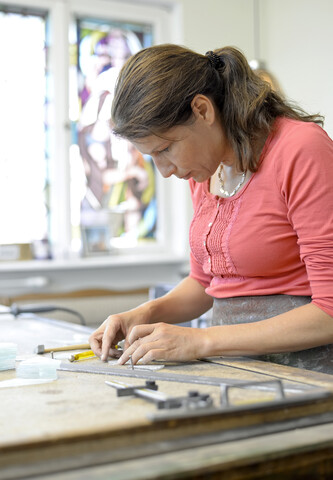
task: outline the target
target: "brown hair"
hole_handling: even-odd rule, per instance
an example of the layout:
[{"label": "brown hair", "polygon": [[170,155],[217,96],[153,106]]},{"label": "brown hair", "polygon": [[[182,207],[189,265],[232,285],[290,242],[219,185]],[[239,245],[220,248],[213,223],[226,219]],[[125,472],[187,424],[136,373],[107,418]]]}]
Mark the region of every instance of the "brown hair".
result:
[{"label": "brown hair", "polygon": [[207,56],[199,54],[191,50],[177,45],[166,44],[143,49],[128,60],[122,68],[117,81],[112,108],[113,130],[115,134],[131,140],[142,138],[152,134],[161,136],[174,126],[185,124],[192,120],[191,102],[195,95],[202,94],[212,99],[215,105],[225,132],[235,151],[239,162],[238,167],[241,171],[247,170],[256,171],[258,164],[258,142],[268,134],[276,117],[281,116],[308,122],[322,123],[323,119],[318,115],[309,115],[298,107],[289,104],[263,80],[252,71],[244,55],[235,47],[224,47],[213,52],[221,58],[221,65],[217,67]]},{"label": "brown hair", "polygon": [[267,68],[258,68],[253,70],[260,78],[268,83],[271,87],[273,91],[277,92],[280,96],[284,97],[285,96],[282,89],[280,84],[274,74],[266,69]]}]

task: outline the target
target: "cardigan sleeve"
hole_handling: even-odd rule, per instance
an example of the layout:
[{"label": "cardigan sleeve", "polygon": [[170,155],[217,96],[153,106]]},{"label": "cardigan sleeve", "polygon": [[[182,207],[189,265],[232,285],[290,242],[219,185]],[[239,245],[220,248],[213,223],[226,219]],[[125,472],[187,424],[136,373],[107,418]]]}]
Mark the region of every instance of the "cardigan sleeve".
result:
[{"label": "cardigan sleeve", "polygon": [[289,145],[280,152],[283,161],[276,162],[277,178],[278,186],[287,206],[288,218],[297,235],[301,261],[305,264],[312,294],[312,302],[333,317],[333,142],[320,126],[309,124],[303,124],[303,128],[294,129],[290,137]]}]

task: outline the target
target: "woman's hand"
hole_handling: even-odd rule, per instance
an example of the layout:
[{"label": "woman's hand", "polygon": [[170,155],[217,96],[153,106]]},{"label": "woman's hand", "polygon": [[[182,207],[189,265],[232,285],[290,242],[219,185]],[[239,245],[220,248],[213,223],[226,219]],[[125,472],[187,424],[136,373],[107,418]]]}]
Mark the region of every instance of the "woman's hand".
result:
[{"label": "woman's hand", "polygon": [[125,339],[125,343],[124,347],[125,349],[129,346],[128,339],[129,333],[134,326],[140,324],[144,324],[148,322],[148,315],[144,308],[139,307],[136,309],[122,313],[109,316],[101,325],[97,330],[93,332],[89,338],[89,341],[91,348],[96,355],[100,357],[102,361],[107,361],[108,356],[119,357],[119,351],[115,348],[118,342]]},{"label": "woman's hand", "polygon": [[206,329],[201,329],[177,326],[164,323],[154,323],[156,324],[141,325],[135,326],[131,331],[128,338],[130,346],[124,352],[118,361],[119,365],[127,362],[131,354],[133,363],[136,364],[140,359],[140,363],[146,364],[154,360],[161,360],[184,361],[200,358],[203,354],[203,343],[206,342]]},{"label": "woman's hand", "polygon": [[[178,360],[193,359],[201,355],[200,342],[204,335],[202,330],[176,326],[170,326],[169,323],[175,323],[186,322],[198,317],[212,307],[212,298],[207,295],[203,286],[190,277],[186,277],[183,281],[167,294],[162,297],[149,301],[132,310],[109,316],[104,322],[90,337],[89,341],[92,349],[105,362],[109,356],[119,356],[119,352],[114,348],[118,342],[125,339],[126,356],[121,357],[126,362],[135,349],[134,342],[139,339],[145,346],[135,354],[133,360],[137,361],[147,355],[148,350],[153,350],[144,360],[161,358]],[[149,342],[154,342],[150,347]],[[140,354],[145,349],[144,353]]]}]

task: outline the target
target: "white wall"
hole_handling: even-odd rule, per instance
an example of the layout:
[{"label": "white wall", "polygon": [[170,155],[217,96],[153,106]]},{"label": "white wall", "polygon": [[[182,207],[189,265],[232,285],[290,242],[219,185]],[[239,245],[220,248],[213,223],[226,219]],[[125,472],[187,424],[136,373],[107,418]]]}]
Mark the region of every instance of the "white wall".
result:
[{"label": "white wall", "polygon": [[233,45],[242,49],[245,54],[251,58],[254,54],[253,49],[253,7],[252,0],[180,0],[183,6],[183,28],[184,44],[189,47],[201,53],[228,45]]},{"label": "white wall", "polygon": [[261,0],[260,7],[262,32],[261,47],[262,59],[266,60],[269,68],[277,76],[286,95],[297,102],[304,108],[312,113],[320,112],[326,117],[325,128],[332,138],[333,136],[333,64],[332,60],[333,34],[332,22],[333,18],[333,0]]}]

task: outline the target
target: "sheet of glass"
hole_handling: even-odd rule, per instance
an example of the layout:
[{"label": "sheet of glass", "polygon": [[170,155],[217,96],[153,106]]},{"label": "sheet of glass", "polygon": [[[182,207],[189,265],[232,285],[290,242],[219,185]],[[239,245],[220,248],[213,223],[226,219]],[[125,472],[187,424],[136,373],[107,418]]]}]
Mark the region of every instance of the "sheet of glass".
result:
[{"label": "sheet of glass", "polygon": [[70,117],[72,124],[72,141],[70,151],[71,189],[71,213],[73,244],[73,249],[79,250],[83,248],[83,254],[107,253],[114,247],[132,247],[143,241],[150,241],[155,239],[157,215],[155,188],[155,173],[153,163],[150,157],[142,155],[127,142],[113,136],[110,126],[110,114],[115,82],[120,69],[126,59],[139,50],[152,44],[152,28],[148,25],[131,24],[85,18],[76,20],[75,30],[71,30],[70,81]]},{"label": "sheet of glass", "polygon": [[0,180],[0,244],[27,243],[48,237],[48,218],[47,195],[48,189],[45,116],[46,92],[46,22],[44,16],[26,12],[21,14],[18,7],[15,13],[3,10],[0,5],[0,63],[1,67],[0,84],[0,103],[1,107],[0,124],[0,167],[1,171]]}]

